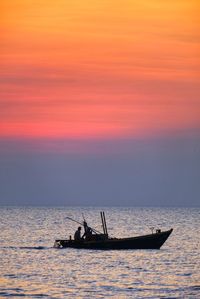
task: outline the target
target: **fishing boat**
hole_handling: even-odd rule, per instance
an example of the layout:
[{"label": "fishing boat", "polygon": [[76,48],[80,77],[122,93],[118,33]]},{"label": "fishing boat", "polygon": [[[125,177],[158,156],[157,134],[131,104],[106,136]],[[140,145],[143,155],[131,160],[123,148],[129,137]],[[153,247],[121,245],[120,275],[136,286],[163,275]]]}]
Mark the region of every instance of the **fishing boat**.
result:
[{"label": "fishing boat", "polygon": [[[59,239],[55,240],[54,247],[59,248],[74,248],[78,249],[111,250],[116,250],[139,249],[160,249],[162,245],[163,245],[170,235],[174,229],[171,229],[166,231],[162,231],[159,229],[155,230],[155,233],[152,228],[152,233],[145,235],[133,237],[123,238],[115,238],[109,237],[106,224],[105,213],[101,212],[101,216],[103,231],[103,233],[99,232],[96,230],[87,226],[87,223],[84,218],[83,223],[79,222],[68,217],[67,218],[80,224],[84,226],[85,230],[84,237],[78,240],[75,240],[70,237],[69,239]],[[89,229],[90,233],[86,233],[88,227]]]}]

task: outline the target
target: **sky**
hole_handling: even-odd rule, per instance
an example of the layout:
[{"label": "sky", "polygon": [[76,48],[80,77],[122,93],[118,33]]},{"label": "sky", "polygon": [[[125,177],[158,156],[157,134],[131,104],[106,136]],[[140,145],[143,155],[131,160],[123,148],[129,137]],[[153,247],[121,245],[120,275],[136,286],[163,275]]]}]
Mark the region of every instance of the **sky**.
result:
[{"label": "sky", "polygon": [[72,0],[0,0],[0,201],[0,205],[87,205],[196,206],[200,205],[200,60],[200,3],[196,0],[122,0]]}]

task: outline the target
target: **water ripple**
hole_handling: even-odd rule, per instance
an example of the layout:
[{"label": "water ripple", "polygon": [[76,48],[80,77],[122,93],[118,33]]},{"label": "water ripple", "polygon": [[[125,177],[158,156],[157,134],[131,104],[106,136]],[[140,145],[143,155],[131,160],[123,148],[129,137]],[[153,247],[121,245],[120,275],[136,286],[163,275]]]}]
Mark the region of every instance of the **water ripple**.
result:
[{"label": "water ripple", "polygon": [[0,282],[1,286],[0,293],[1,298],[23,297],[32,298],[102,298],[160,298],[200,298],[199,248],[200,236],[200,215],[198,209],[185,209],[111,208],[106,208],[108,230],[115,236],[131,236],[149,233],[149,227],[160,225],[162,229],[174,228],[173,233],[161,250],[117,251],[105,251],[68,249],[56,250],[53,247],[54,240],[58,238],[65,238],[72,234],[77,227],[66,219],[68,215],[76,219],[80,219],[82,211],[87,218],[89,224],[94,225],[97,230],[101,230],[99,215],[99,209],[89,208],[85,209],[81,208],[28,208],[18,209],[9,208],[5,209],[0,208],[0,229],[1,233],[0,248],[1,261],[0,266]]}]

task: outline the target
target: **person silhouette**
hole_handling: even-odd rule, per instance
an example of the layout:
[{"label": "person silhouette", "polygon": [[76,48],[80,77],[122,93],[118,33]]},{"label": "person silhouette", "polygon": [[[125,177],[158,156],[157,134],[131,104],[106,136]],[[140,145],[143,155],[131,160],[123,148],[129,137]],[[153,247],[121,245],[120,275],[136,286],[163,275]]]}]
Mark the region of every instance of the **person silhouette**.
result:
[{"label": "person silhouette", "polygon": [[81,227],[79,226],[74,235],[74,240],[77,241],[81,240]]}]

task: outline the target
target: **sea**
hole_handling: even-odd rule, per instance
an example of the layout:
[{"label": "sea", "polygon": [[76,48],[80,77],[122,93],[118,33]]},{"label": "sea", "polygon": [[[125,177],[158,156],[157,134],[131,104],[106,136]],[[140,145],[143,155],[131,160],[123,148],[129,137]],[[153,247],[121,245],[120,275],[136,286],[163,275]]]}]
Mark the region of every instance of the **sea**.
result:
[{"label": "sea", "polygon": [[[77,298],[196,298],[200,298],[200,208],[172,208],[98,207],[0,207],[0,298]],[[122,250],[116,251],[112,250],[106,251],[96,250],[58,249],[53,247],[55,239],[65,239],[73,235],[79,224],[67,219],[70,217],[81,222],[84,216],[90,226],[97,230],[102,231],[100,211],[105,211],[107,222],[108,232],[111,237],[127,237],[148,234],[157,229],[166,230],[173,228],[173,232],[160,250]]]}]

